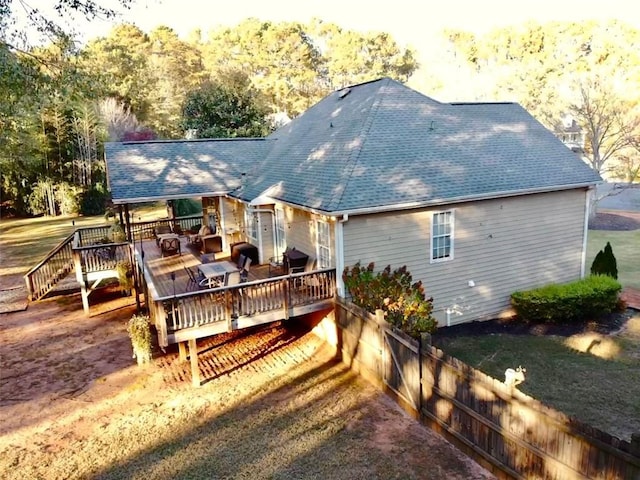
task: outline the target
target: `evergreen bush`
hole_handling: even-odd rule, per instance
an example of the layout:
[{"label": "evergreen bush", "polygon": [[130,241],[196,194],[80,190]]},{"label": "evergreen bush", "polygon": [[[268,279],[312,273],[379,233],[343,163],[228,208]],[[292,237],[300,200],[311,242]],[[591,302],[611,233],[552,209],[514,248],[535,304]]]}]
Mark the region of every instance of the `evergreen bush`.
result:
[{"label": "evergreen bush", "polygon": [[591,275],[607,275],[617,280],[618,276],[617,262],[609,241],[607,243],[604,249],[599,251],[594,260],[591,267]]},{"label": "evergreen bush", "polygon": [[554,323],[575,322],[608,313],[616,310],[618,305],[618,295],[621,289],[620,283],[608,275],[592,275],[587,278],[566,284],[553,284],[527,291],[515,292],[511,295],[511,303],[518,317],[525,321]]},{"label": "evergreen bush", "polygon": [[413,283],[411,274],[405,266],[398,268],[392,272],[389,265],[381,272],[375,274],[373,262],[363,269],[358,261],[352,268],[345,268],[342,278],[352,298],[353,303],[372,313],[379,309],[383,310],[387,321],[415,338],[419,338],[422,332],[433,333],[437,327],[437,321],[432,317],[433,305],[433,299],[425,296],[424,288],[421,281]]}]

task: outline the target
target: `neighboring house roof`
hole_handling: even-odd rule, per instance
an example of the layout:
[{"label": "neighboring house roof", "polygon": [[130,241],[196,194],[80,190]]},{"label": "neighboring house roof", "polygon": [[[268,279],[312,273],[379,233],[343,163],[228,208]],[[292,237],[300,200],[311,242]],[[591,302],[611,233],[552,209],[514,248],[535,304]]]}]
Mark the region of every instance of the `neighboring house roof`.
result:
[{"label": "neighboring house roof", "polygon": [[268,151],[269,140],[260,139],[219,139],[215,141],[202,140],[150,141],[137,142],[105,143],[105,154],[109,184],[114,203],[131,203],[159,199],[183,198],[225,194],[241,186],[243,173],[256,163],[264,159]]},{"label": "neighboring house roof", "polygon": [[[230,159],[236,152],[229,152],[228,171],[206,171],[209,177],[221,174],[232,195],[247,201],[265,195],[284,202],[330,213],[355,213],[373,209],[386,210],[559,189],[590,185],[601,181],[600,177],[582,162],[549,131],[517,104],[504,103],[452,104],[440,103],[387,77],[334,92],[267,138],[255,152],[253,165],[244,158]],[[194,178],[205,173],[206,165],[193,158],[194,172],[188,172],[189,159],[186,151],[178,156],[154,150],[157,162],[165,162],[167,167],[177,160],[186,177]],[[231,177],[246,168],[246,180],[240,189],[239,179],[232,181]],[[144,165],[144,152],[140,149],[137,162]],[[125,153],[121,150],[120,167],[125,168]],[[157,147],[172,148],[169,141]],[[110,172],[113,168],[107,151],[107,160]],[[204,143],[215,145],[219,140]]]}]

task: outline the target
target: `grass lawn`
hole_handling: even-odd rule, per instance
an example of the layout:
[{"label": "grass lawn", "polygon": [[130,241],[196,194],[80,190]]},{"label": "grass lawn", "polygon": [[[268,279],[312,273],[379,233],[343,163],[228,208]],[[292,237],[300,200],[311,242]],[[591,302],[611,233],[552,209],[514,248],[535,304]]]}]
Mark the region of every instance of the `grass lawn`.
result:
[{"label": "grass lawn", "polygon": [[[10,276],[17,279],[18,285],[23,283],[18,277],[26,273],[30,268],[36,264],[54,247],[77,228],[113,223],[113,219],[107,222],[103,216],[76,216],[74,217],[47,217],[4,219],[0,220],[0,277]],[[156,204],[141,206],[133,210],[135,219],[139,217],[144,221],[166,216],[166,210],[163,205]]]},{"label": "grass lawn", "polygon": [[[549,336],[499,335],[473,336],[442,339],[439,345],[445,352],[498,379],[503,380],[505,368],[526,367],[526,381],[518,387],[523,392],[554,408],[612,434],[628,439],[633,432],[640,432],[640,329],[640,314],[636,314],[628,324],[628,332],[610,337],[595,336],[553,337]],[[620,281],[623,286],[640,288],[640,230],[630,231],[615,231],[589,230],[586,266],[588,272],[598,251],[610,242],[617,260]],[[590,353],[585,353],[591,344]]]},{"label": "grass lawn", "polygon": [[635,288],[640,289],[640,230],[625,231],[588,230],[588,238],[586,262],[586,269],[588,272],[594,259],[599,250],[603,249],[608,241],[610,242],[615,256],[616,256],[619,275],[618,279],[622,285]]},{"label": "grass lawn", "polygon": [[640,336],[640,313],[629,321],[627,332],[616,336],[604,337],[593,334],[569,337],[514,335],[495,334],[441,339],[437,346],[447,353],[500,380],[504,380],[504,370],[521,365],[526,368],[526,381],[517,387],[523,392],[554,408],[607,432],[628,440],[631,434],[640,431]]}]

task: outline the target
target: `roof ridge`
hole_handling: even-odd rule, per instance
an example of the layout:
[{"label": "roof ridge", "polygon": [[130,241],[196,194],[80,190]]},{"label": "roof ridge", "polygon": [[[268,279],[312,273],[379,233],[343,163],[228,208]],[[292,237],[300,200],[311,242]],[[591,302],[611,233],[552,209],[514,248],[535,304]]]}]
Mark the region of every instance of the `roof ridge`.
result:
[{"label": "roof ridge", "polygon": [[[378,109],[382,101],[379,90],[392,80],[388,77],[384,77],[377,80],[386,80],[386,82],[381,82],[374,100],[364,121],[363,126],[360,132],[360,136],[364,140],[350,152],[347,162],[346,163],[350,165],[342,170],[346,172],[344,176],[345,180],[342,184],[341,191],[338,198],[329,204],[330,209],[335,209],[340,205],[359,159],[364,144],[368,139],[367,134],[373,124],[375,113]],[[369,84],[373,82],[365,82]]]},{"label": "roof ridge", "polygon": [[126,145],[135,144],[144,144],[167,143],[192,143],[215,142],[254,141],[263,141],[268,139],[265,137],[235,137],[231,138],[209,138],[187,139],[163,139],[131,141],[109,142],[106,143],[117,143]]},{"label": "roof ridge", "polygon": [[454,106],[465,106],[469,105],[473,106],[480,105],[518,105],[518,103],[516,102],[510,102],[506,101],[502,102],[497,101],[495,102],[453,102],[449,103],[449,105]]}]

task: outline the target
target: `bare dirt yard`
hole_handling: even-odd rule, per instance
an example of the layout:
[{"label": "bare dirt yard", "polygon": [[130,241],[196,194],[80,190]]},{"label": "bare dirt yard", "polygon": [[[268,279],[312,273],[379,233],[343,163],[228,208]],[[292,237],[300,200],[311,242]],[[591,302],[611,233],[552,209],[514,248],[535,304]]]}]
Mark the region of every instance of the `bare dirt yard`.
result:
[{"label": "bare dirt yard", "polygon": [[30,304],[27,310],[0,315],[0,476],[4,479],[108,479],[245,478],[392,479],[484,479],[493,477],[440,437],[405,414],[391,400],[336,361],[333,349],[305,330],[279,324],[245,334],[223,335],[199,342],[201,374],[207,381],[201,388],[191,388],[188,364],[178,363],[177,351],[156,352],[153,365],[138,368],[133,361],[125,324],[135,310],[132,299],[114,295],[93,302],[91,317],[85,318],[77,294]]}]

